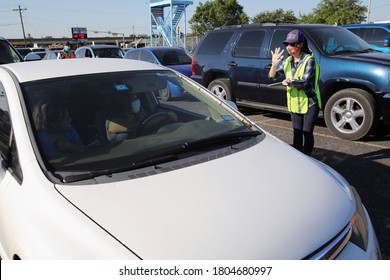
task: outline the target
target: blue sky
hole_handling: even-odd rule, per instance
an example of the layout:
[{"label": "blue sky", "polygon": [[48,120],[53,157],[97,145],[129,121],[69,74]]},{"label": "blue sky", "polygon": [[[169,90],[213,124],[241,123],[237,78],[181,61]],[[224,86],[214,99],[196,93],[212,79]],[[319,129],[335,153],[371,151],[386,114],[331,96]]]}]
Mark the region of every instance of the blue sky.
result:
[{"label": "blue sky", "polygon": [[[97,0],[93,1],[79,0],[64,0],[60,1],[38,0],[0,0],[0,36],[7,38],[22,38],[23,36],[19,12],[13,10],[20,5],[22,9],[27,9],[22,14],[25,32],[35,38],[39,38],[47,36],[60,37],[71,37],[71,27],[86,27],[89,32],[88,36],[107,36],[107,33],[89,33],[93,30],[107,32],[107,31],[123,33],[127,36],[133,33],[138,34],[149,34],[149,0]],[[309,13],[322,1],[318,0],[297,0],[293,1],[289,0],[268,1],[262,0],[237,0],[244,7],[244,11],[251,17],[260,12],[267,11],[272,11],[276,9],[281,8],[285,10],[293,10],[296,16]],[[379,21],[390,20],[390,0],[371,0],[371,6],[370,21]],[[187,19],[191,18],[199,2],[205,3],[207,0],[193,0],[193,4],[187,8]],[[368,6],[369,0],[363,0],[360,4]],[[187,24],[187,32],[191,27]]]}]

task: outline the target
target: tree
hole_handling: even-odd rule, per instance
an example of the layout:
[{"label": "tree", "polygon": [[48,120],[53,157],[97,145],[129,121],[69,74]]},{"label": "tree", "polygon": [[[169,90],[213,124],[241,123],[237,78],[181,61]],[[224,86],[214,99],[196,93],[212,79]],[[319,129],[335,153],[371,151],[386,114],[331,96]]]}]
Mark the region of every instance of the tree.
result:
[{"label": "tree", "polygon": [[249,18],[247,14],[243,11],[243,6],[238,4],[237,0],[216,0],[214,1],[206,1],[204,4],[200,2],[196,9],[194,14],[189,21],[192,30],[195,35],[201,36],[208,31],[220,26],[232,25],[245,24],[249,23]]},{"label": "tree", "polygon": [[324,0],[318,4],[317,8],[313,9],[313,12],[306,15],[302,15],[299,22],[304,23],[320,23],[325,24],[338,25],[360,23],[364,21],[366,17],[367,7],[360,5],[360,0]]},{"label": "tree", "polygon": [[252,20],[253,23],[265,23],[269,22],[274,23],[295,23],[297,22],[297,18],[295,16],[293,11],[291,10],[285,11],[282,9],[277,9],[273,11],[267,11],[261,12],[255,15]]}]

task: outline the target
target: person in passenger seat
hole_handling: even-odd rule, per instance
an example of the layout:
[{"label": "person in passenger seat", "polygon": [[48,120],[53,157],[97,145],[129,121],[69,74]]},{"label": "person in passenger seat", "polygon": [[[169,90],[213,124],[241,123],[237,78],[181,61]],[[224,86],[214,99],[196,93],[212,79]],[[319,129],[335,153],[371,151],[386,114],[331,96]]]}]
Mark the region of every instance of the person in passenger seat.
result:
[{"label": "person in passenger seat", "polygon": [[80,139],[79,135],[75,128],[71,124],[72,120],[67,109],[60,105],[55,104],[51,104],[41,101],[34,107],[33,118],[39,142],[45,153],[50,159],[57,158],[68,154],[80,152],[85,149],[84,145]]}]

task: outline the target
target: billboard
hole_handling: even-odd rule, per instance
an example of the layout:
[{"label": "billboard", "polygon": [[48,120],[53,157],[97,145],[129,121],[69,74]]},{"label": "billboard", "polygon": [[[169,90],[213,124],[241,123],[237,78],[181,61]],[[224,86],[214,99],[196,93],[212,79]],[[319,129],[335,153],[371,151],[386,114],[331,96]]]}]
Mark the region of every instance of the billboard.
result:
[{"label": "billboard", "polygon": [[71,28],[73,41],[79,43],[84,43],[88,41],[87,32],[87,28],[81,27],[73,27]]}]

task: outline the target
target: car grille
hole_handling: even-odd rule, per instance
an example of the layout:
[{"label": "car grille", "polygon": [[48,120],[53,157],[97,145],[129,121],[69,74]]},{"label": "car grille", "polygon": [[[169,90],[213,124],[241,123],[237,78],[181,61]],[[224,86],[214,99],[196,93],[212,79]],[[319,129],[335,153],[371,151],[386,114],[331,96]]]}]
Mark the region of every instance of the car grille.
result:
[{"label": "car grille", "polygon": [[304,260],[331,260],[335,259],[338,255],[344,248],[348,242],[351,236],[352,232],[352,227],[351,223],[348,223],[339,233],[328,242],[317,250],[311,254],[304,258]]}]

